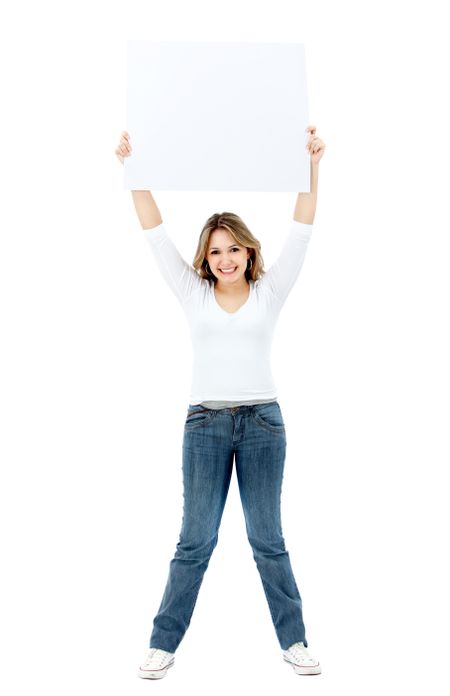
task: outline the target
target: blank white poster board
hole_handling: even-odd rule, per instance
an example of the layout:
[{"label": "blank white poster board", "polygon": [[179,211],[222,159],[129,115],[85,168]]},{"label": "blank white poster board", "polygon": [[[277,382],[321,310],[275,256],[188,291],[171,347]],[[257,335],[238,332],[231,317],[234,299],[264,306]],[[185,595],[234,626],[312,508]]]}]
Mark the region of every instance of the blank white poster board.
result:
[{"label": "blank white poster board", "polygon": [[131,156],[124,159],[125,188],[133,190],[276,191],[310,191],[310,159],[305,147],[309,134],[304,131],[309,124],[308,117],[304,46],[300,43],[202,42],[183,42],[131,40],[127,42],[127,129],[133,150]]}]

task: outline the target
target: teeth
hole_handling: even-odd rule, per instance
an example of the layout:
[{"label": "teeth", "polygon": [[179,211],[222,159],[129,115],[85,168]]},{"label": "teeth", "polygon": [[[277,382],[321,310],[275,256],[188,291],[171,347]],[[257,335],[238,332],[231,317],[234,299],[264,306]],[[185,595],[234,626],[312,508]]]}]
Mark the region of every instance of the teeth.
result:
[{"label": "teeth", "polygon": [[232,269],[226,269],[228,270],[223,269],[219,269],[221,272],[231,274],[229,273],[235,272],[233,271],[237,268],[236,267]]}]

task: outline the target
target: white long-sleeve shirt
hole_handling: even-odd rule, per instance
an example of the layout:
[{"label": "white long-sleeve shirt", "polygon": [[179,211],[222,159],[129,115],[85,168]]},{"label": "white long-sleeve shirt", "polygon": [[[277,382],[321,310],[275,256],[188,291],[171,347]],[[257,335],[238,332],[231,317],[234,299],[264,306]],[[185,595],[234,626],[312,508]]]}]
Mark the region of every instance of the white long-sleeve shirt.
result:
[{"label": "white long-sleeve shirt", "polygon": [[188,320],[193,348],[193,370],[189,403],[209,405],[218,404],[255,403],[277,399],[277,393],[271,370],[270,360],[271,346],[275,325],[282,307],[301,270],[313,226],[292,220],[291,227],[278,258],[259,280],[249,281],[250,291],[247,301],[234,313],[227,312],[218,303],[214,293],[214,281],[201,278],[195,269],[184,260],[169,235],[163,223],[143,232],[152,249],[158,266],[167,283],[179,300]]}]

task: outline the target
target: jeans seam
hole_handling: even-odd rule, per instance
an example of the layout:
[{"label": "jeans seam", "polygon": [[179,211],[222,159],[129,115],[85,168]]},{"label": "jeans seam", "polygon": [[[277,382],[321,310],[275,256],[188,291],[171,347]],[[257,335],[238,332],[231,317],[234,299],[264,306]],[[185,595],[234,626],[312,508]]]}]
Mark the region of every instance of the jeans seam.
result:
[{"label": "jeans seam", "polygon": [[265,592],[266,597],[273,623],[276,628],[276,621],[274,609],[272,605],[268,590],[267,589],[265,580],[261,577],[262,582]]}]

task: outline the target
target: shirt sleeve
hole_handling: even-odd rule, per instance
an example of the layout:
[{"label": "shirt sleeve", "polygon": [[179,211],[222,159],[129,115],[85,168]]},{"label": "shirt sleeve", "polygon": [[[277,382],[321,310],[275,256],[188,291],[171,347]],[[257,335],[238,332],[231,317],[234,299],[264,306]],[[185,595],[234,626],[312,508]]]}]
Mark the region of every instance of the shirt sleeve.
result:
[{"label": "shirt sleeve", "polygon": [[261,278],[260,282],[278,299],[280,303],[284,303],[287,297],[298,277],[303,264],[309,241],[312,233],[313,225],[299,222],[293,219],[289,233],[285,241],[281,251],[277,259]]},{"label": "shirt sleeve", "polygon": [[194,291],[201,287],[203,280],[192,266],[187,263],[181,255],[167,232],[163,223],[153,228],[144,230],[144,235],[151,247],[159,269],[163,277],[182,305],[189,299]]}]

